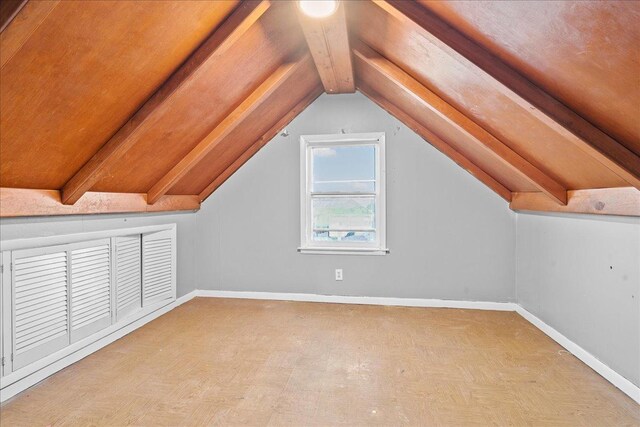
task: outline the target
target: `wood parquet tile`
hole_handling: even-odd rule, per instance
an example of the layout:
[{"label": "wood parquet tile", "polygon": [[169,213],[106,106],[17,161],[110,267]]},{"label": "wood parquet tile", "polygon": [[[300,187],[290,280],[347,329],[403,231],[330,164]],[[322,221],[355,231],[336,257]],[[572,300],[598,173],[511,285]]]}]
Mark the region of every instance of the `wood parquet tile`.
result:
[{"label": "wood parquet tile", "polygon": [[192,425],[307,426],[492,426],[640,426],[640,406],[515,313],[486,311],[201,298],[196,298],[27,390],[0,406],[1,426],[188,426]]}]

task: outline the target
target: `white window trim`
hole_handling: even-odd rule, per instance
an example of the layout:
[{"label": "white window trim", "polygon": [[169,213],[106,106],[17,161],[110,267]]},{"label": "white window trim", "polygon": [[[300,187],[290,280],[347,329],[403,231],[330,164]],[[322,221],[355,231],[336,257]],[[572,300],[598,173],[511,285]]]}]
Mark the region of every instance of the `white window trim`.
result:
[{"label": "white window trim", "polygon": [[[372,255],[383,255],[389,252],[386,246],[386,186],[385,147],[385,135],[383,131],[374,133],[344,134],[320,135],[304,135],[300,137],[300,211],[301,215],[300,226],[301,245],[298,249],[299,253],[313,254]],[[376,171],[378,175],[375,196],[376,212],[377,240],[373,242],[337,242],[328,244],[324,242],[313,242],[311,235],[311,189],[312,163],[311,152],[312,148],[320,146],[371,145],[376,145]]]}]

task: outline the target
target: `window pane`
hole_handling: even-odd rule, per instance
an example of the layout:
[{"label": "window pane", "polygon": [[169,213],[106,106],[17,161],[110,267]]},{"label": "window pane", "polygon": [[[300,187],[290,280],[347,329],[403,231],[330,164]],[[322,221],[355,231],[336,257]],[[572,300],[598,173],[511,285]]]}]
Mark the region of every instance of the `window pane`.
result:
[{"label": "window pane", "polygon": [[329,230],[336,231],[373,231],[375,228],[375,197],[315,197],[312,199],[313,231],[320,231]]},{"label": "window pane", "polygon": [[316,147],[312,149],[313,173],[312,192],[344,192],[348,193],[361,192],[375,192],[375,145],[358,145],[354,146]]},{"label": "window pane", "polygon": [[314,231],[313,236],[313,241],[330,242],[345,241],[349,241],[372,242],[376,240],[375,232],[343,231]]}]

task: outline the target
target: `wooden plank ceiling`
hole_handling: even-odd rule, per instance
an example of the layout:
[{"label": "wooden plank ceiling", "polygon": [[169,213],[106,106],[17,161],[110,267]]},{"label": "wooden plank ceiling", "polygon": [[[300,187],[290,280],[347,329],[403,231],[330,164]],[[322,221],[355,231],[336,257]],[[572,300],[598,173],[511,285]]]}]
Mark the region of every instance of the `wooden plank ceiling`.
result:
[{"label": "wooden plank ceiling", "polygon": [[63,0],[14,0],[2,2],[0,16],[0,215],[13,216],[148,211],[197,210],[203,201],[320,94],[362,92],[506,200],[516,210],[598,213],[640,216],[640,26],[640,2],[380,1],[339,2],[335,14],[321,20],[305,16],[294,1],[185,1],[141,2],[130,0],[86,2]]}]

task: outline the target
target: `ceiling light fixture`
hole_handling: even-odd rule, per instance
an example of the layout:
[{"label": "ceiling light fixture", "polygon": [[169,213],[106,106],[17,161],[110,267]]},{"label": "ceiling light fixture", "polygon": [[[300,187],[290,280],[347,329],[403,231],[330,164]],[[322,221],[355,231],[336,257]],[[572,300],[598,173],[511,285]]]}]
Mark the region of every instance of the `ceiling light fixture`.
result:
[{"label": "ceiling light fixture", "polygon": [[337,0],[299,0],[299,6],[303,13],[310,17],[317,18],[324,18],[329,16],[333,14],[337,9]]}]

